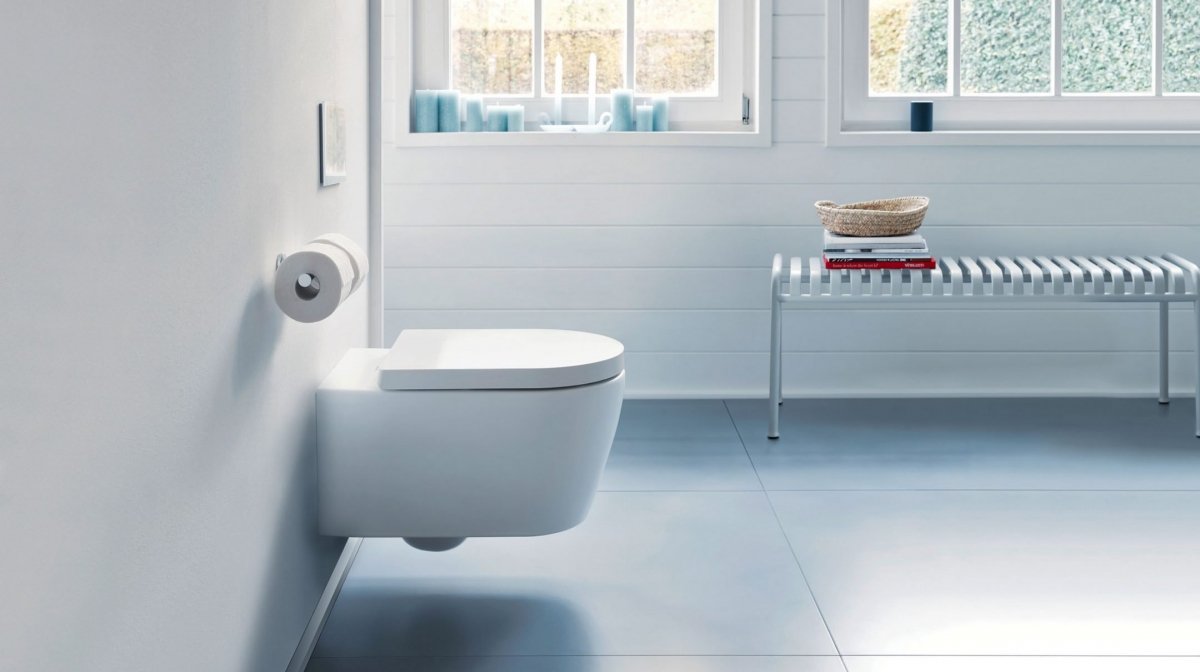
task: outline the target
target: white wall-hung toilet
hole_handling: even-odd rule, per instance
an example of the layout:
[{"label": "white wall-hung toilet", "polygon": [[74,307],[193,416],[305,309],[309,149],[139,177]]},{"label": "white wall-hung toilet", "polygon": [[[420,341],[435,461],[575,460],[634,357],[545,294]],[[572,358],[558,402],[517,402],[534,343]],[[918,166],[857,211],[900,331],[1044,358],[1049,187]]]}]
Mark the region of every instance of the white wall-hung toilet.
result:
[{"label": "white wall-hung toilet", "polygon": [[402,537],[418,548],[446,551],[468,537],[540,536],[570,529],[586,518],[613,441],[622,403],[624,383],[623,345],[612,338],[580,332],[551,330],[407,330],[387,349],[350,350],[317,391],[317,431],[320,531],[327,535],[355,537]]}]

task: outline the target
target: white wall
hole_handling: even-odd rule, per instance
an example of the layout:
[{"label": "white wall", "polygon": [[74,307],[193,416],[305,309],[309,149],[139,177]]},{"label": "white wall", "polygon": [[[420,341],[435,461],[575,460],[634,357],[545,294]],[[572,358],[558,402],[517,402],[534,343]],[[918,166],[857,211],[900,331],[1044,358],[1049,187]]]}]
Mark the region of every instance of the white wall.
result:
[{"label": "white wall", "polygon": [[[824,1],[775,0],[774,28],[775,145],[770,149],[666,148],[455,148],[385,149],[384,167],[386,339],[408,326],[542,326],[589,329],[619,337],[629,348],[629,391],[632,396],[766,396],[769,264],[773,253],[816,255],[820,230],[811,204],[819,199],[846,200],[924,193],[934,200],[925,232],[938,254],[1200,252],[1195,228],[1199,149],[1164,147],[1024,147],[830,148],[824,147]],[[946,309],[938,307],[861,311],[838,308],[793,312],[787,317],[787,394],[1027,394],[1149,392],[1155,389],[1156,320],[1152,309],[1084,306]],[[1182,390],[1191,385],[1190,320],[1180,313],[1174,324],[1174,383]],[[390,93],[405,105],[405,93]]]},{"label": "white wall", "polygon": [[[312,0],[171,2],[130,0],[6,3],[0,14],[0,128],[0,307],[0,669],[52,671],[266,671],[284,669],[345,541],[316,535],[313,388],[346,348],[366,343],[367,298],[358,295],[329,322],[309,327],[282,319],[267,292],[275,256],[326,230],[367,240],[367,2]],[[335,188],[318,188],[316,105],[323,97],[339,100],[349,108],[349,181]]]}]

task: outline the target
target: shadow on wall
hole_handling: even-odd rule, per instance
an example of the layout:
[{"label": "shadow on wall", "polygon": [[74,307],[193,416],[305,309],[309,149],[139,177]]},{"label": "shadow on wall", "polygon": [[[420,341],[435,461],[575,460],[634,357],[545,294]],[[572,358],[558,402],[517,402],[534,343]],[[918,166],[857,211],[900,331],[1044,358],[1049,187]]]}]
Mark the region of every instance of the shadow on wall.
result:
[{"label": "shadow on wall", "polygon": [[[533,595],[472,595],[459,592],[417,591],[398,582],[360,580],[346,585],[339,599],[354,603],[354,618],[340,617],[336,606],[322,640],[337,643],[328,649],[319,646],[315,657],[352,655],[365,651],[387,651],[389,655],[401,657],[388,669],[434,671],[443,669],[463,670],[462,661],[452,664],[446,659],[455,657],[516,656],[529,651],[547,652],[555,656],[580,656],[571,660],[570,672],[587,672],[593,669],[591,639],[581,616],[571,604],[557,598]],[[519,669],[531,669],[532,661],[513,662]]]},{"label": "shadow on wall", "polygon": [[[277,670],[280,661],[288,661],[311,615],[314,605],[311,592],[296,587],[324,586],[348,539],[320,535],[317,529],[315,407],[310,407],[306,420],[293,440],[301,449],[297,451],[287,479],[288,487],[278,505],[277,526],[275,530],[259,600],[260,609],[256,619],[244,670]],[[279,614],[287,614],[296,621],[289,627],[280,627]],[[238,545],[234,539],[231,548],[236,549]]]},{"label": "shadow on wall", "polygon": [[256,381],[261,381],[279,340],[284,317],[276,305],[269,284],[261,283],[245,301],[236,343],[233,376],[233,390],[235,395],[240,395]]},{"label": "shadow on wall", "polygon": [[[295,446],[274,467],[286,471],[285,489],[280,493],[273,518],[274,528],[262,530],[262,536],[271,536],[268,556],[254,559],[263,574],[257,597],[259,609],[241,670],[276,670],[280,662],[289,660],[313,610],[311,587],[324,587],[347,539],[323,536],[317,531],[317,471],[315,402],[311,393],[302,393],[296,401],[304,406],[288,424],[282,445]],[[269,280],[258,283],[245,300],[225,378],[228,385],[217,393],[227,401],[216,406],[226,412],[214,421],[222,435],[210,445],[253,449],[254,435],[244,435],[244,429],[253,425],[252,416],[264,410],[262,405],[267,396],[271,363],[278,347],[286,319],[276,305]],[[228,546],[234,550],[245,545],[233,538]],[[209,460],[209,468],[220,469],[221,460]],[[280,623],[280,614],[285,614],[293,623]],[[280,474],[273,474],[271,482],[278,482]]]}]

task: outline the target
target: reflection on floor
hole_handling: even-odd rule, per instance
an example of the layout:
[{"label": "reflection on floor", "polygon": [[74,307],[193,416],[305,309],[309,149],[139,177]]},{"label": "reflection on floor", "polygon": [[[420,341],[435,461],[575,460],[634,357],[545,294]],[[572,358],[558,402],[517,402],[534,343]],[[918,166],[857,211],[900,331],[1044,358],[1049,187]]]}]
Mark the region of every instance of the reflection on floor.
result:
[{"label": "reflection on floor", "polygon": [[742,401],[627,402],[612,456],[589,520],[568,533],[535,539],[474,539],[448,554],[421,554],[397,540],[366,540],[317,647],[309,672],[654,672],[678,670],[756,672],[1064,672],[1167,672],[1200,670],[1200,442],[1193,437],[1191,404],[1128,400],[957,400],[793,401],[784,406],[782,440],[765,439],[765,403]]}]

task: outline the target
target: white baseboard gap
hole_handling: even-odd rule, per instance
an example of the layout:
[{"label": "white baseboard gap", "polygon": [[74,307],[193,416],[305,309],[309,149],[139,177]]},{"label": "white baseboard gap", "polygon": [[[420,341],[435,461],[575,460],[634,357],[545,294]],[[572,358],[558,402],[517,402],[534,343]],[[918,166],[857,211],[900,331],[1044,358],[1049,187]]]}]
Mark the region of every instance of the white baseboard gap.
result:
[{"label": "white baseboard gap", "polygon": [[359,538],[349,538],[300,640],[285,672],[304,672],[308,665],[315,649],[318,640],[361,546],[363,540]]},{"label": "white baseboard gap", "polygon": [[[960,398],[988,399],[1027,398],[1047,399],[1067,398],[1157,399],[1158,390],[1100,390],[1080,387],[1062,390],[1029,389],[1025,390],[986,390],[972,389],[952,390],[872,391],[850,390],[784,390],[784,399],[937,399]],[[694,400],[768,400],[765,391],[732,389],[724,392],[668,391],[642,391],[626,392],[625,401]],[[1190,385],[1173,387],[1170,392],[1172,399],[1190,399],[1195,397],[1195,388]]]}]

